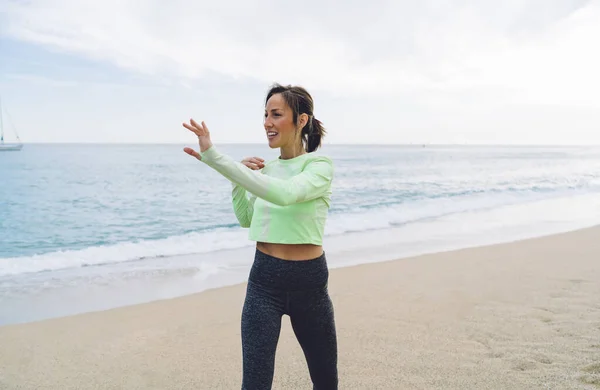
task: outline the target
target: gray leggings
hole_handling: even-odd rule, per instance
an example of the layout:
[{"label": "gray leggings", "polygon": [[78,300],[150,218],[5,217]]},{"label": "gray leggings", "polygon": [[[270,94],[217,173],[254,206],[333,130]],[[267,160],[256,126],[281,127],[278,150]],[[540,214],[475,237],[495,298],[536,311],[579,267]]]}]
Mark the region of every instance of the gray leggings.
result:
[{"label": "gray leggings", "polygon": [[336,390],[338,386],[337,357],[337,341],[335,327],[333,306],[327,289],[328,269],[324,253],[316,259],[297,261],[283,260],[256,250],[254,262],[250,272],[242,316],[241,326],[243,361],[243,373],[242,390],[271,389],[274,372],[275,354],[280,333],[282,315],[289,314],[294,333],[304,353],[314,390]]}]

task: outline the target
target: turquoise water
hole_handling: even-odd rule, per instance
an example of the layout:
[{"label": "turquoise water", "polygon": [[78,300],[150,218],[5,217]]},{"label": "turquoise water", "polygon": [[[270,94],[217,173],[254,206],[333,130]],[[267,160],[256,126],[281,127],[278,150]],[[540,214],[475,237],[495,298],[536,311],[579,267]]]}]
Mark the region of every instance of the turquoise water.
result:
[{"label": "turquoise water", "polygon": [[[126,270],[151,268],[155,273],[179,268],[169,258],[222,255],[227,250],[251,248],[246,231],[237,225],[230,201],[231,186],[227,180],[182,152],[183,145],[26,145],[22,152],[0,153],[0,310],[4,297],[26,294],[51,286],[61,286],[83,275],[89,280],[114,280]],[[363,242],[386,235],[398,227],[409,233],[423,228],[437,238],[443,236],[440,223],[450,219],[458,221],[454,231],[468,229],[459,223],[470,219],[469,234],[475,234],[491,222],[487,216],[494,214],[501,219],[508,207],[523,207],[513,215],[522,226],[544,228],[555,212],[559,221],[573,227],[600,222],[600,147],[335,146],[326,145],[322,152],[333,157],[336,168],[330,217],[326,231],[325,247],[357,233]],[[248,156],[275,158],[279,152],[262,145],[221,145],[220,149],[238,159]],[[195,267],[203,279],[219,274],[219,267]],[[576,206],[580,212],[567,211]],[[232,267],[236,261],[226,263]]]}]

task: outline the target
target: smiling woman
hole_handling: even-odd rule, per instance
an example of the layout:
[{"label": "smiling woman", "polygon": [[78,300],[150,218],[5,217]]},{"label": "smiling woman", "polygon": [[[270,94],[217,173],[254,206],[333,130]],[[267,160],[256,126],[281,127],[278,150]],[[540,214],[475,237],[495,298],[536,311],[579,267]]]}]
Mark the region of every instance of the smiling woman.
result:
[{"label": "smiling woman", "polygon": [[[275,85],[267,95],[265,114],[265,127],[271,148],[281,148],[282,158],[287,158],[286,154],[292,156],[303,151],[288,150],[305,144],[306,152],[312,152],[321,146],[321,141],[325,134],[322,124],[313,114],[314,104],[313,99],[307,91],[300,87],[286,87]],[[298,142],[298,126],[301,130],[300,136],[303,142]]]},{"label": "smiling woman", "polygon": [[327,289],[329,273],[322,242],[331,198],[331,186],[334,172],[332,159],[311,153],[320,147],[325,131],[320,121],[313,116],[313,98],[304,88],[297,86],[284,86],[276,84],[268,92],[265,103],[264,127],[270,148],[280,148],[280,157],[265,164],[259,157],[246,158],[240,163],[219,152],[210,139],[210,133],[205,123],[199,124],[192,119],[183,125],[198,137],[200,153],[188,147],[183,150],[217,171],[233,183],[232,198],[235,214],[241,226],[249,228],[249,238],[257,242],[255,256],[248,280],[248,285],[242,315],[243,389],[271,389],[274,372],[275,354],[280,332],[282,315],[289,315],[295,334],[304,352],[315,389],[338,389],[337,359],[337,342],[333,306]]}]

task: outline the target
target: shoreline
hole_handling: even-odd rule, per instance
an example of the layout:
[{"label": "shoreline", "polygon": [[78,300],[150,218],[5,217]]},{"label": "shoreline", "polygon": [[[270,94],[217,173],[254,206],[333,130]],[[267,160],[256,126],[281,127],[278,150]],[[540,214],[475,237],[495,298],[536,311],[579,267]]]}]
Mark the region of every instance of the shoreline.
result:
[{"label": "shoreline", "polygon": [[[101,270],[95,266],[52,271],[52,275],[43,273],[26,274],[25,283],[34,289],[32,296],[20,295],[16,283],[13,291],[8,287],[8,297],[0,297],[0,326],[23,324],[126,307],[178,298],[245,283],[252,263],[255,247],[251,244],[243,247],[193,255],[181,255],[115,264],[119,269]],[[564,221],[558,220],[543,227],[529,224],[522,225],[514,222],[502,228],[479,221],[477,233],[468,233],[459,227],[464,221],[464,215],[451,215],[436,222],[442,229],[436,233],[431,234],[429,221],[416,222],[409,225],[386,229],[354,232],[329,237],[326,249],[329,269],[333,269],[400,260],[419,256],[514,242],[585,229],[598,225],[596,216],[586,223],[582,221]],[[504,208],[489,210],[488,219],[501,218]],[[59,286],[48,285],[45,278],[51,277]],[[97,278],[96,272],[103,272],[111,279]],[[571,213],[578,212],[577,208],[570,207]],[[22,312],[23,307],[28,308],[29,312]],[[165,267],[165,261],[171,265]]]},{"label": "shoreline", "polygon": [[[495,389],[568,388],[593,389],[600,385],[600,283],[592,282],[600,280],[600,225],[551,235],[335,268],[330,271],[330,294],[334,303],[339,343],[340,388],[423,389]],[[173,388],[238,388],[241,376],[241,352],[239,323],[246,282],[183,296],[105,310],[0,327],[0,387],[64,389],[105,387],[158,389]],[[310,384],[303,357],[289,324],[289,318],[284,317],[277,355],[274,388],[309,388]]]},{"label": "shoreline", "polygon": [[[192,255],[182,255],[111,264],[107,268],[95,266],[60,270],[49,273],[33,273],[19,277],[0,287],[0,293],[8,293],[0,297],[0,326],[23,324],[178,298],[245,283],[253,260],[254,247],[251,242],[248,246]],[[529,206],[520,204],[491,209],[485,214],[476,214],[468,219],[462,213],[437,219],[432,233],[430,221],[426,220],[387,229],[352,232],[329,237],[325,250],[330,269],[400,260],[419,256],[514,242],[585,229],[597,225],[598,217],[569,221],[558,217],[544,225],[523,223],[512,217],[518,209]],[[577,207],[570,205],[569,216],[581,214],[586,202]],[[475,222],[476,228],[463,228],[465,220]],[[544,200],[532,204],[537,207],[545,207],[544,203],[556,200]],[[22,290],[21,283],[32,291]]]}]

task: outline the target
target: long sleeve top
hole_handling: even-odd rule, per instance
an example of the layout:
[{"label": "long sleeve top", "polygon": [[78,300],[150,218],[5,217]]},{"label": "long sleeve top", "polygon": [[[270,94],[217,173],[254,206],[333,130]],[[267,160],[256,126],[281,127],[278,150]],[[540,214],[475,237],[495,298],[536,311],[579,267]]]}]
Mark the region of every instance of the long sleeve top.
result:
[{"label": "long sleeve top", "polygon": [[324,230],[331,199],[331,188],[334,172],[333,162],[330,158],[312,153],[307,153],[291,159],[277,159],[267,162],[260,171],[250,169],[221,152],[214,146],[201,153],[201,161],[217,171],[232,182],[232,200],[234,212],[241,226],[249,228],[249,239],[254,241],[290,244],[311,243],[317,245],[322,245]]}]

